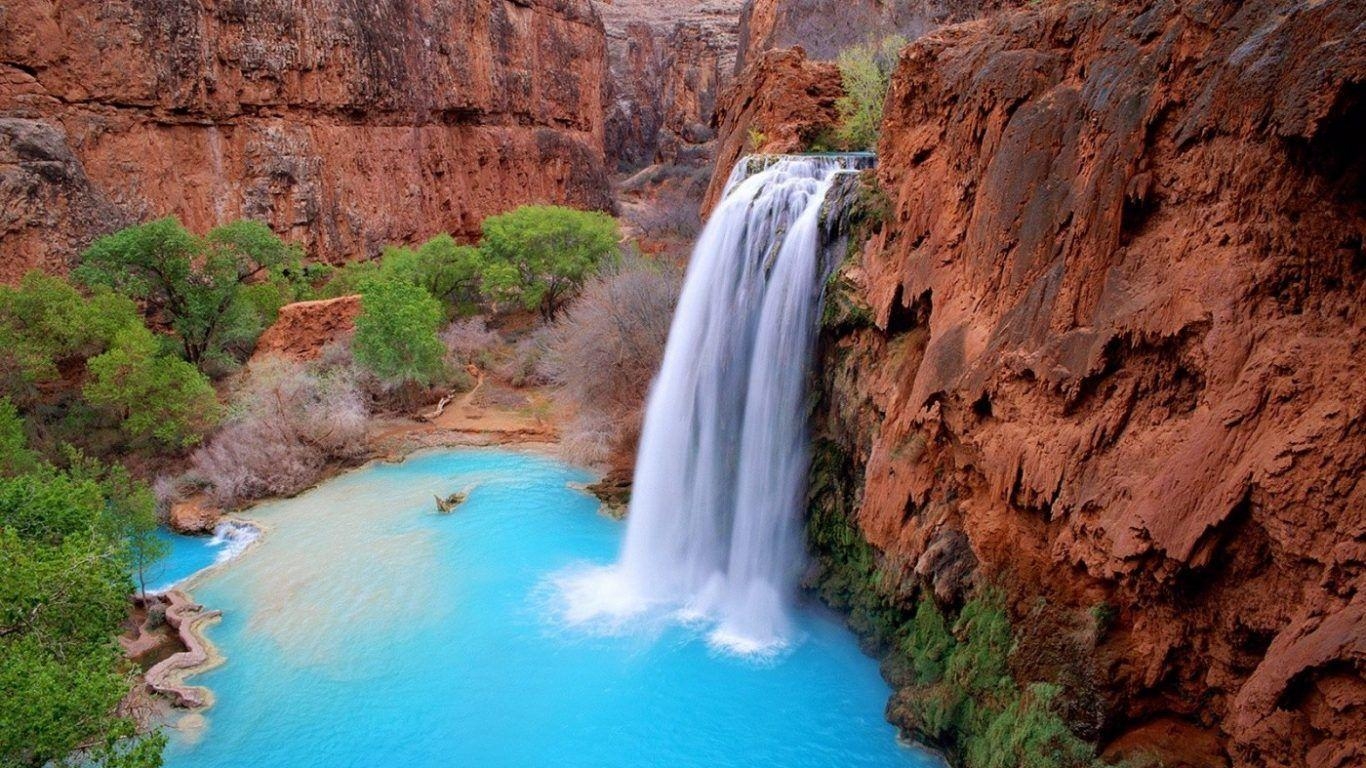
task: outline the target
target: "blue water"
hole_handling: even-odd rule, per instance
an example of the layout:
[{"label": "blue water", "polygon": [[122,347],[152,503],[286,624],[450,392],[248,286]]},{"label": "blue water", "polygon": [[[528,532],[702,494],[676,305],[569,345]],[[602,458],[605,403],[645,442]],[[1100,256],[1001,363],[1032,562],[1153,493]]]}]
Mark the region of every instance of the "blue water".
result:
[{"label": "blue water", "polygon": [[[204,726],[175,729],[166,757],[170,768],[223,766],[592,767],[630,766],[783,768],[934,765],[932,757],[899,744],[882,714],[889,689],[838,618],[813,606],[798,613],[802,641],[780,658],[762,661],[717,654],[700,631],[673,623],[614,634],[597,634],[564,622],[557,577],[615,559],[624,526],[598,514],[596,500],[566,484],[588,480],[581,472],[547,458],[505,451],[461,450],[422,454],[399,465],[374,465],[326,483],[301,497],[261,507],[251,514],[268,528],[263,540],[231,565],[205,576],[194,588],[195,599],[225,614],[207,633],[228,662],[190,681],[213,688],[217,698]],[[435,515],[432,494],[468,490],[469,500],[449,516]]]},{"label": "blue water", "polygon": [[144,574],[147,589],[151,592],[161,592],[180,584],[198,572],[231,559],[245,549],[248,537],[242,535],[232,536],[221,533],[213,536],[189,536],[177,534],[165,529],[157,529],[155,536],[167,544],[167,555],[146,567]]}]

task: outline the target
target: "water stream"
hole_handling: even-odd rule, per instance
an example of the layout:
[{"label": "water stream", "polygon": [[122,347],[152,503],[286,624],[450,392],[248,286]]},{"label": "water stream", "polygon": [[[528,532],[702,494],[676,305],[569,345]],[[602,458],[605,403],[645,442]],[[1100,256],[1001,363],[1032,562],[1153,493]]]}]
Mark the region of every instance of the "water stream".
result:
[{"label": "water stream", "polygon": [[821,206],[837,175],[872,162],[866,154],[749,158],[736,165],[721,202],[707,224],[693,252],[659,376],[651,391],[636,467],[627,536],[618,564],[565,584],[573,615],[578,621],[616,628],[663,613],[711,625],[710,641],[718,647],[745,654],[775,654],[785,649],[794,635],[788,611],[804,561],[802,537],[808,450],[806,388],[823,287],[830,265],[820,258]]}]

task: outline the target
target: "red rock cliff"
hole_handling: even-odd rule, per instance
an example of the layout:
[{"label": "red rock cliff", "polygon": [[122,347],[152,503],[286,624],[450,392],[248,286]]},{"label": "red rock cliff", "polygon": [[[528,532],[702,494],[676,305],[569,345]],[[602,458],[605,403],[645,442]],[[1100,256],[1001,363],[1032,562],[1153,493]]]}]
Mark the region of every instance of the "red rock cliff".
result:
[{"label": "red rock cliff", "polygon": [[474,236],[483,217],[527,201],[552,201],[596,208],[612,206],[602,151],[606,59],[603,26],[588,0],[422,0],[418,2],[251,0],[202,4],[179,0],[13,0],[0,7],[0,279],[12,279],[31,265],[60,269],[91,238],[130,221],[174,212],[196,230],[241,216],[264,219],[282,234],[306,244],[313,257],[335,261],[371,254],[386,242],[420,240],[440,230]]},{"label": "red rock cliff", "polygon": [[[1104,745],[1163,747],[1169,764],[1260,766],[1357,766],[1366,761],[1366,332],[1366,175],[1366,5],[1361,2],[1049,2],[934,32],[904,50],[888,101],[878,176],[889,209],[879,234],[842,270],[850,301],[866,303],[869,320],[842,322],[825,333],[821,435],[850,457],[857,525],[877,550],[884,569],[952,605],[971,581],[1006,584],[1017,618],[1043,604],[1047,619],[1019,623],[1022,645],[1065,641],[1073,699],[1098,706],[1090,734]],[[1099,605],[1116,611],[1113,626],[1097,630],[1086,614]],[[1061,670],[1016,665],[1017,675],[1059,676]]]}]

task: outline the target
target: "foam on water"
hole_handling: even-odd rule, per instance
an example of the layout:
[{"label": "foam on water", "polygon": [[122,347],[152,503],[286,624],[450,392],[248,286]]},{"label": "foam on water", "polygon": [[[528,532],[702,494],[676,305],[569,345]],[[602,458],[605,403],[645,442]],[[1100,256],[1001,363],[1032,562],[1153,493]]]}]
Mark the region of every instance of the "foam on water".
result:
[{"label": "foam on water", "polygon": [[[882,715],[889,688],[837,617],[812,604],[791,610],[792,632],[804,640],[762,663],[719,652],[707,641],[715,626],[684,623],[665,606],[649,608],[618,633],[586,632],[562,601],[564,580],[582,584],[586,573],[607,579],[624,526],[597,513],[597,500],[567,486],[589,479],[578,470],[548,459],[499,449],[424,453],[400,465],[373,465],[335,479],[295,499],[258,507],[252,515],[271,530],[247,555],[198,579],[194,598],[224,614],[206,633],[228,659],[224,665],[191,680],[214,689],[217,701],[202,726],[175,731],[166,755],[169,768],[387,766],[414,768],[607,768],[660,765],[676,768],[777,768],[929,766],[933,759],[899,743]],[[435,515],[431,496],[474,485],[467,501],[452,515]],[[639,604],[626,592],[610,599]],[[591,595],[614,594],[600,583]],[[660,621],[640,620],[656,611]]]},{"label": "foam on water", "polygon": [[211,537],[179,535],[163,529],[155,534],[167,544],[167,555],[147,568],[148,591],[155,593],[163,592],[186,582],[206,569],[230,562],[248,549],[261,535],[260,529],[245,521],[226,520],[217,524]]}]

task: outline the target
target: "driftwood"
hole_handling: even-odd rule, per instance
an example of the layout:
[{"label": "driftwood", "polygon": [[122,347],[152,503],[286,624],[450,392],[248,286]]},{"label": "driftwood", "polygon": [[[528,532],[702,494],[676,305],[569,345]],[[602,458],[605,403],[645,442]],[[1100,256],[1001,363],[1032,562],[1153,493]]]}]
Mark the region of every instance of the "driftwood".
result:
[{"label": "driftwood", "polygon": [[445,409],[454,398],[454,394],[448,394],[440,399],[436,407],[433,411],[415,416],[413,420],[423,423],[429,422],[441,416]]},{"label": "driftwood", "polygon": [[443,514],[449,513],[466,500],[468,494],[461,492],[457,492],[451,494],[444,499],[439,496],[434,495],[434,497],[438,511]]}]

